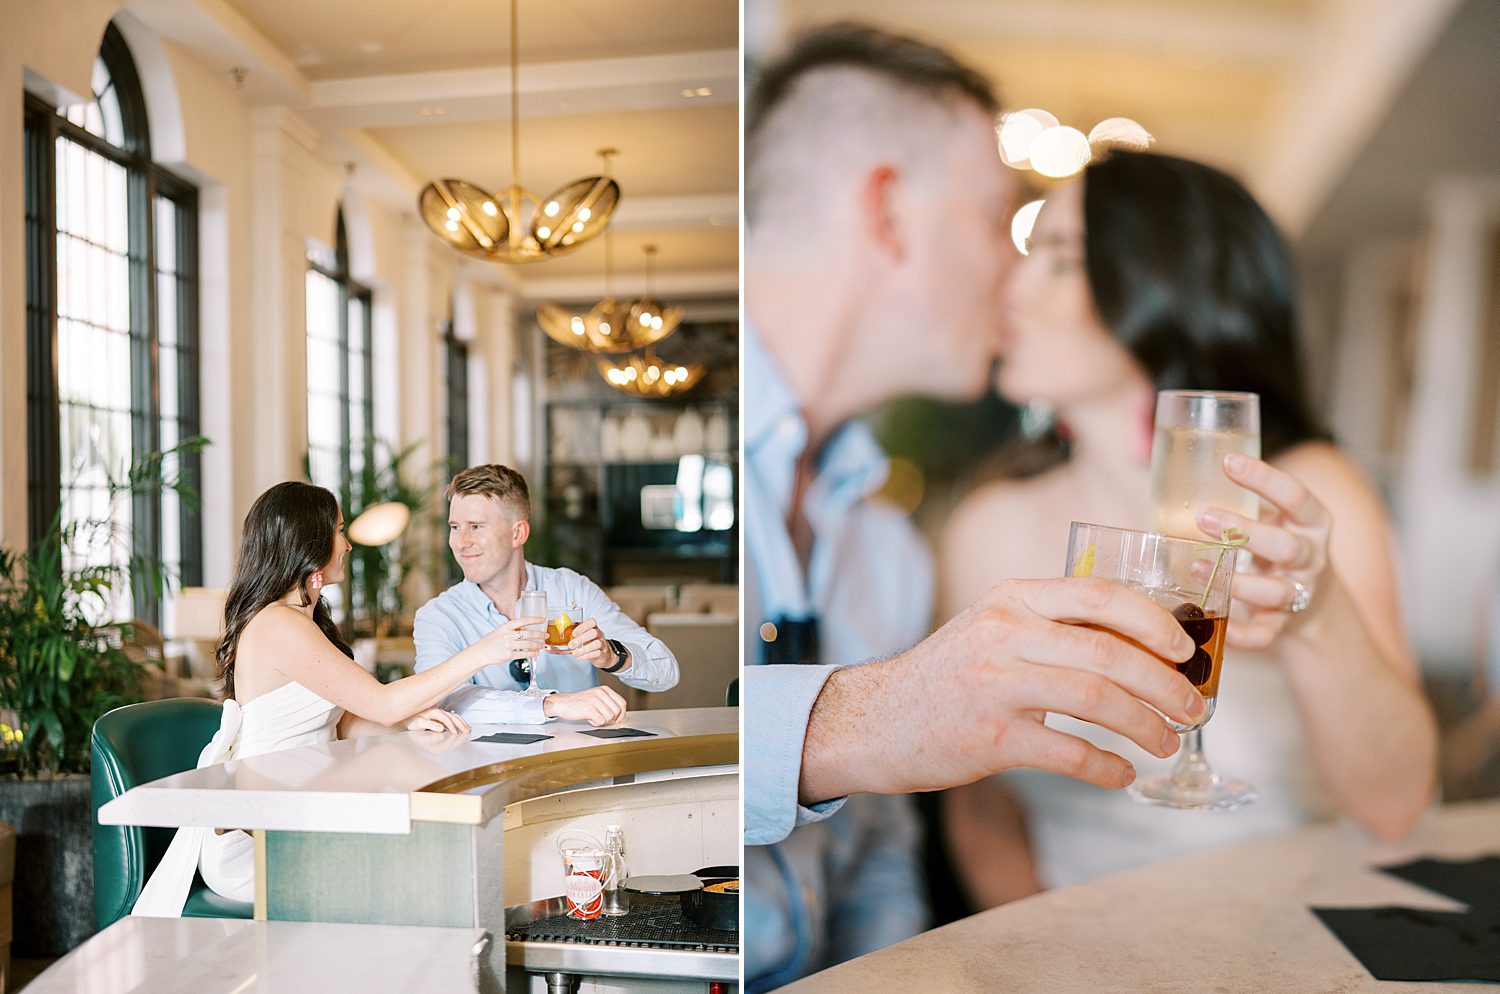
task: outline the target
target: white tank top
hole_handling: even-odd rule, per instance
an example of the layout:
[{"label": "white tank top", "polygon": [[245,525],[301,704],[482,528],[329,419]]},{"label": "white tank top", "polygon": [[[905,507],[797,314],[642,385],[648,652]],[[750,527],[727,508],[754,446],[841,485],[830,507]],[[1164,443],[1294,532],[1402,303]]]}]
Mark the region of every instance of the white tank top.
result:
[{"label": "white tank top", "polygon": [[[1013,771],[1002,776],[1024,805],[1041,883],[1048,887],[1066,886],[1152,862],[1237,843],[1334,817],[1336,810],[1315,776],[1299,716],[1282,667],[1261,654],[1227,656],[1215,713],[1203,731],[1204,752],[1215,772],[1251,783],[1259,798],[1247,807],[1228,812],[1176,810],[1134,802],[1124,791],[1105,790],[1057,775],[1031,770]],[[1141,779],[1169,770],[1176,757],[1161,761],[1119,735],[1066,716],[1048,715],[1047,726],[1082,737],[1131,761]]]}]

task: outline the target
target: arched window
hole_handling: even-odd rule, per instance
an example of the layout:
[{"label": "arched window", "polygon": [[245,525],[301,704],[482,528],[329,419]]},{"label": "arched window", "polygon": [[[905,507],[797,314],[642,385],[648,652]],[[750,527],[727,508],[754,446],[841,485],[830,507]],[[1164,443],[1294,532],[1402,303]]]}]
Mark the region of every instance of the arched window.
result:
[{"label": "arched window", "polygon": [[[111,496],[110,480],[123,480],[133,464],[154,451],[170,449],[198,432],[197,255],[197,190],[152,163],[144,97],[129,49],[118,30],[109,25],[93,68],[93,100],[60,110],[27,96],[25,177],[27,231],[29,519],[33,543],[58,521],[108,520],[110,527],[81,534],[64,546],[65,567],[112,563],[133,571],[131,585],[117,584],[110,610],[115,621],[136,618],[162,624],[159,590],[140,567],[141,560],[157,560],[183,585],[201,584],[201,527],[197,511],[171,493]],[[198,458],[190,455],[161,467],[199,491]]]},{"label": "arched window", "polygon": [[[337,217],[334,253],[321,249],[310,249],[306,288],[308,453],[307,457],[309,480],[336,493],[348,522],[363,506],[377,468],[373,466],[372,335],[372,291],[353,279],[350,270],[343,210]],[[345,622],[352,619],[341,589],[360,592],[360,563],[351,558],[349,583],[325,591]]]}]

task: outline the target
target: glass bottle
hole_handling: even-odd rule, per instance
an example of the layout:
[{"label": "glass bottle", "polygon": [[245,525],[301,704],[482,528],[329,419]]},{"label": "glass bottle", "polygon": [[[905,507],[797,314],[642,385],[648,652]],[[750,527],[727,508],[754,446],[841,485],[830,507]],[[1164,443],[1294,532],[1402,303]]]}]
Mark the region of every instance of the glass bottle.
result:
[{"label": "glass bottle", "polygon": [[629,894],[625,887],[627,872],[622,827],[610,824],[606,829],[605,846],[608,862],[607,886],[605,886],[603,915],[618,917],[628,915],[630,908]]}]

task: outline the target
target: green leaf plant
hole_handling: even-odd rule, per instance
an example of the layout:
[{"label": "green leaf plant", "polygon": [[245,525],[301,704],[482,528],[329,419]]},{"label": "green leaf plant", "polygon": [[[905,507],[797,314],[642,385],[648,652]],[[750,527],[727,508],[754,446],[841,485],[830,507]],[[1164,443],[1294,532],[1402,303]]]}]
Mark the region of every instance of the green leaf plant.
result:
[{"label": "green leaf plant", "polygon": [[[109,517],[64,522],[61,507],[40,541],[24,552],[0,546],[0,763],[26,778],[88,772],[89,738],[94,721],[109,710],[141,699],[140,669],[121,648],[131,625],[111,620],[111,594],[123,583],[162,597],[173,578],[157,557],[133,548],[128,532]],[[169,449],[147,454],[131,463],[123,477],[108,476],[109,507],[120,497],[156,497],[171,490],[192,507],[198,497],[183,478],[181,456],[202,451],[210,442],[197,435]],[[70,550],[108,551],[107,562],[76,563]]]}]

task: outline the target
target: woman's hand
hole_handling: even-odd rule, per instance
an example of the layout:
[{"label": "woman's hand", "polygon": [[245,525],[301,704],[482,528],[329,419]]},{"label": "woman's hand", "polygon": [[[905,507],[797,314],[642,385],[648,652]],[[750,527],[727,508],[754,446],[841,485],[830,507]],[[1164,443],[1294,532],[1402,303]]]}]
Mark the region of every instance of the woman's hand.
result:
[{"label": "woman's hand", "polygon": [[431,731],[452,733],[467,736],[471,730],[471,726],[458,714],[438,708],[428,708],[403,721],[401,728],[408,731]]},{"label": "woman's hand", "polygon": [[1232,453],[1224,458],[1224,471],[1231,481],[1259,495],[1274,511],[1256,522],[1215,506],[1200,513],[1198,522],[1203,531],[1219,542],[1227,528],[1245,532],[1256,572],[1238,572],[1233,579],[1232,597],[1248,609],[1244,616],[1231,617],[1226,644],[1235,649],[1260,650],[1270,645],[1304,612],[1316,606],[1318,587],[1335,581],[1327,567],[1331,517],[1323,506],[1299,480],[1263,461]]},{"label": "woman's hand", "polygon": [[496,655],[489,662],[507,662],[514,659],[534,656],[543,651],[546,635],[545,630],[532,630],[527,626],[545,626],[545,617],[532,616],[512,619],[500,625],[477,642]]}]

